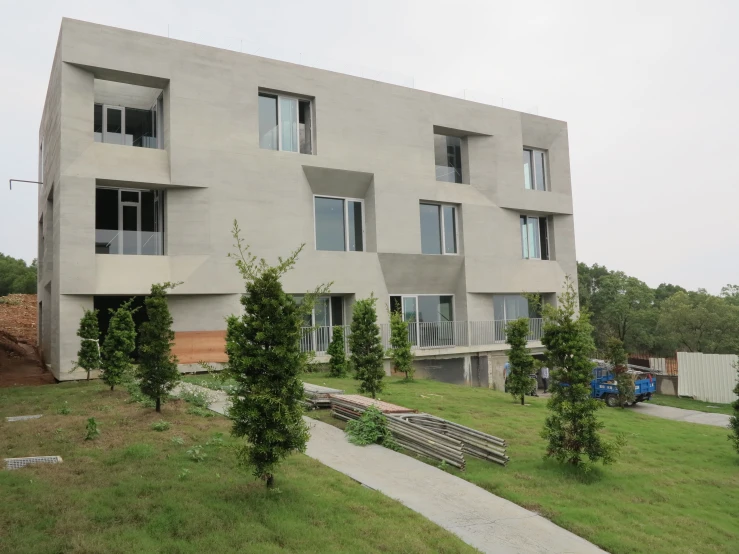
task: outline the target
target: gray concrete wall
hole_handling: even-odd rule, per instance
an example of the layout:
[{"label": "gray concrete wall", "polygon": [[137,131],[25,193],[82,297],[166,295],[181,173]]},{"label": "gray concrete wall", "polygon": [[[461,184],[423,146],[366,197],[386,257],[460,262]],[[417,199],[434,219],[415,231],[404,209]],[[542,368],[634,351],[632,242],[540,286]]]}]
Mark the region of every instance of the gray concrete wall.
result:
[{"label": "gray concrete wall", "polygon": [[[150,35],[64,19],[43,121],[58,118],[59,179],[54,201],[54,272],[50,296],[52,304],[69,295],[87,298],[101,294],[145,294],[153,282],[184,281],[173,293],[172,304],[179,330],[193,330],[221,323],[244,286],[227,253],[232,249],[231,224],[236,218],[254,254],[272,261],[305,243],[296,268],[284,277],[285,289],[299,293],[333,281],[332,292],[359,298],[375,293],[383,307],[394,293],[455,294],[455,319],[493,319],[488,310],[491,293],[559,292],[565,275],[576,275],[567,127],[564,122],[364,79]],[[166,190],[165,256],[96,255],[94,251],[95,186],[115,186]],[[159,150],[95,143],[92,130],[97,78],[164,90],[165,149]],[[257,100],[260,87],[314,98],[315,155],[307,155],[259,149]],[[328,252],[315,250],[313,196],[325,190],[365,199],[366,252]],[[459,254],[454,256],[422,256],[419,217],[420,200],[456,204],[459,218]],[[435,181],[433,135],[435,127],[465,136],[465,185]],[[553,261],[522,260],[519,214],[551,215]],[[57,339],[65,350],[51,363],[58,376],[65,373],[79,316],[64,300],[65,309],[51,312],[52,346]],[[523,146],[547,149],[551,192],[525,191],[521,158]],[[379,310],[380,321],[388,320],[384,309]]]},{"label": "gray concrete wall", "polygon": [[678,375],[656,375],[656,393],[665,395],[678,396]]}]

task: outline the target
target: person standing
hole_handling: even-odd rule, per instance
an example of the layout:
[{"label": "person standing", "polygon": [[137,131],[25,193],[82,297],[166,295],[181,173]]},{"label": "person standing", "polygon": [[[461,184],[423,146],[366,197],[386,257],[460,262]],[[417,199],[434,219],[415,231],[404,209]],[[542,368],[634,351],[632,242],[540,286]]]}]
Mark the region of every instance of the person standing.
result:
[{"label": "person standing", "polygon": [[510,363],[506,362],[504,365],[505,374],[504,389],[505,392],[508,392],[508,380],[511,372]]},{"label": "person standing", "polygon": [[549,368],[546,366],[542,366],[540,373],[542,381],[543,382],[544,392],[548,392],[549,376]]}]

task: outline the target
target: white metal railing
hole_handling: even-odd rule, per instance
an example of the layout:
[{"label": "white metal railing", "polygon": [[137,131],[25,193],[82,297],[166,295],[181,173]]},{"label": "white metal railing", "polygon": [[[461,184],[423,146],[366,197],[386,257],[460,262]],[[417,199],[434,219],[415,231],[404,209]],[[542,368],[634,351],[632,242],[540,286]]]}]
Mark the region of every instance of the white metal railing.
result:
[{"label": "white metal railing", "polygon": [[[507,324],[512,320],[497,320],[493,321],[452,321],[409,323],[408,327],[409,339],[413,349],[449,348],[457,346],[481,346],[505,343],[506,337],[505,333]],[[314,351],[317,355],[325,354],[331,342],[333,334],[333,326],[321,326],[317,327],[304,327],[301,342],[301,351]],[[529,319],[529,330],[528,341],[540,341],[543,333],[543,320],[539,318]],[[379,324],[381,343],[385,350],[390,349],[390,324]],[[350,332],[350,326],[342,326],[344,330],[344,344],[345,352],[349,353],[348,340]]]}]

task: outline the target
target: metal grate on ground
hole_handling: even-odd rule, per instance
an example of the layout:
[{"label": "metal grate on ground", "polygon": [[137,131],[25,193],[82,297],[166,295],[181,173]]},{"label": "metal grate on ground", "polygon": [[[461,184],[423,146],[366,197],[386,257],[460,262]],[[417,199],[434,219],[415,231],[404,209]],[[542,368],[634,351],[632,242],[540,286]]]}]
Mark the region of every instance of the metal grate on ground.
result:
[{"label": "metal grate on ground", "polygon": [[6,417],[6,421],[10,422],[21,421],[37,419],[42,417],[42,413],[37,415],[33,415],[17,416]]},{"label": "metal grate on ground", "polygon": [[61,456],[37,456],[35,457],[13,458],[5,459],[6,469],[11,470],[19,469],[26,466],[36,464],[50,463],[54,464],[63,462]]}]

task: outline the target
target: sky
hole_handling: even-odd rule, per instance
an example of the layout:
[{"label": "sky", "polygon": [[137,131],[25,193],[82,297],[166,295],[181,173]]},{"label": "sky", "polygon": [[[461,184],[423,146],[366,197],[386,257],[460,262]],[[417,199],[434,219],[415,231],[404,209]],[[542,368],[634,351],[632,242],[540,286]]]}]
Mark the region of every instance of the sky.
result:
[{"label": "sky", "polygon": [[739,35],[736,31],[739,2],[728,0],[555,1],[433,0],[348,0],[194,1],[30,1],[0,0],[0,252],[31,262],[37,249],[37,190],[35,185],[7,186],[9,178],[37,180],[38,129],[61,18],[69,17],[338,70],[440,93],[484,100],[568,122],[578,261],[624,271],[656,287],[661,281],[716,293],[727,283],[739,283],[739,163],[735,160],[739,127]]}]

